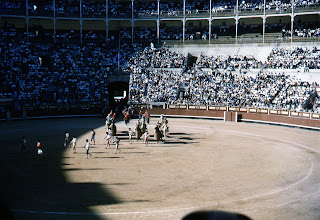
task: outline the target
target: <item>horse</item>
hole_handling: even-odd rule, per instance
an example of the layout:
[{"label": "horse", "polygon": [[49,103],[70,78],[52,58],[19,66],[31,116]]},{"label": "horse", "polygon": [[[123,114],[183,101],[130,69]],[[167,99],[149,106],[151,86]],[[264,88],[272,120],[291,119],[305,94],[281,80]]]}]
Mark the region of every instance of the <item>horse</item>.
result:
[{"label": "horse", "polygon": [[166,138],[166,135],[169,131],[169,126],[168,128],[167,123],[164,123],[161,127],[161,132],[163,137]]},{"label": "horse", "polygon": [[146,132],[147,128],[146,124],[144,123],[142,123],[141,128],[142,135],[143,134]]},{"label": "horse", "polygon": [[113,137],[116,136],[116,131],[117,133],[116,126],[113,122],[109,127],[110,131],[111,129],[111,134]]},{"label": "horse", "polygon": [[135,134],[137,138],[137,140],[141,140],[140,139],[142,135],[142,132],[140,126],[139,128],[139,124],[138,123],[135,129]]},{"label": "horse", "polygon": [[156,126],[154,130],[154,138],[157,142],[161,140],[162,142],[162,138],[163,136],[159,128],[159,126]]}]

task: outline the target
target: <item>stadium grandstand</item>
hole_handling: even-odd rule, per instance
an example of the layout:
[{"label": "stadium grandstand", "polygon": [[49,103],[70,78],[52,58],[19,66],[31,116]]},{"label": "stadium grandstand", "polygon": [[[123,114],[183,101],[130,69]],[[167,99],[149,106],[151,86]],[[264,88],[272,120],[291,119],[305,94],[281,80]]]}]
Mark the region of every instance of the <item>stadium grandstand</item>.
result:
[{"label": "stadium grandstand", "polygon": [[[67,1],[55,0],[50,1],[28,0],[2,0],[0,4],[0,49],[1,81],[0,96],[1,118],[6,118],[6,112],[10,111],[13,117],[20,117],[22,109],[28,112],[28,116],[60,114],[100,114],[116,107],[120,108],[128,103],[149,105],[156,102],[177,105],[199,105],[248,107],[292,110],[320,113],[320,100],[316,90],[319,86],[320,52],[320,5],[319,0],[304,1],[296,0],[271,1],[252,0],[248,1],[194,0],[171,1],[165,0],[71,0]],[[115,100],[119,95],[126,94],[122,100]]]}]

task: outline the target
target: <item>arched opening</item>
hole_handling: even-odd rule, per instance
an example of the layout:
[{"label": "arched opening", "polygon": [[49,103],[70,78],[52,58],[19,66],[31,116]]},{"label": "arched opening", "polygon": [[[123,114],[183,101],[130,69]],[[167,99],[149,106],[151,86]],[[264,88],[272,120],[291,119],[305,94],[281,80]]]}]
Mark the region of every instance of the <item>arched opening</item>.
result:
[{"label": "arched opening", "polygon": [[125,106],[127,106],[129,90],[129,84],[128,82],[120,81],[116,81],[109,83],[108,87],[109,105],[110,109],[112,109],[117,112],[117,116],[119,114],[124,107]]}]

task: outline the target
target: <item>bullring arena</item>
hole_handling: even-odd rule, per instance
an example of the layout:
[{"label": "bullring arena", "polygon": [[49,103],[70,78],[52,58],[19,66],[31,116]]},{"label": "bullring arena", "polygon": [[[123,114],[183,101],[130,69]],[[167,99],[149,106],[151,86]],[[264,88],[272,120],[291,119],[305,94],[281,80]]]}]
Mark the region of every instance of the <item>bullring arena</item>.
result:
[{"label": "bullring arena", "polygon": [[[138,219],[147,220],[190,220],[190,213],[207,214],[213,219],[251,219],[255,220],[294,219],[320,219],[320,137],[320,0],[251,0],[247,1],[201,0],[67,0],[1,0],[0,5],[0,145],[1,152],[0,220],[67,220],[71,219],[114,220]],[[128,141],[129,128],[134,129],[138,121],[137,116],[149,118],[149,112],[152,120],[147,126],[151,136],[148,146],[141,140]],[[116,124],[121,150],[116,153],[116,137],[110,148],[106,149],[106,123],[114,133],[113,117],[117,115]],[[161,142],[155,140],[166,127],[166,121],[157,122],[162,114],[168,118],[169,131]],[[93,129],[97,138],[86,153]],[[72,137],[77,138],[76,149],[68,147]],[[128,124],[123,122],[136,113]],[[65,138],[69,131],[70,136],[67,142]]]},{"label": "bullring arena", "polygon": [[[120,138],[120,153],[114,154],[114,143],[110,149],[106,149],[104,118],[72,118],[33,120],[5,122],[0,124],[2,149],[1,166],[7,168],[2,170],[1,192],[3,201],[12,211],[15,219],[179,219],[191,212],[202,210],[217,210],[241,213],[253,219],[318,219],[320,215],[319,207],[320,195],[320,164],[319,131],[299,128],[243,122],[239,123],[217,120],[182,118],[169,118],[169,133],[164,143],[153,141],[153,129],[159,117],[152,117],[148,129],[151,135],[148,147],[141,141],[134,140],[130,145],[128,138],[128,128],[135,126],[137,119],[132,119],[128,125],[122,121],[117,122],[117,133]],[[64,134],[66,130],[78,137],[77,146],[77,153],[73,154],[71,148],[63,148]],[[96,143],[91,149],[92,156],[85,160],[85,139],[90,139],[92,127],[96,132]],[[41,161],[36,160],[35,145],[36,139],[40,139],[43,147],[44,157]],[[21,153],[19,139],[24,135],[28,138],[27,152]]]}]

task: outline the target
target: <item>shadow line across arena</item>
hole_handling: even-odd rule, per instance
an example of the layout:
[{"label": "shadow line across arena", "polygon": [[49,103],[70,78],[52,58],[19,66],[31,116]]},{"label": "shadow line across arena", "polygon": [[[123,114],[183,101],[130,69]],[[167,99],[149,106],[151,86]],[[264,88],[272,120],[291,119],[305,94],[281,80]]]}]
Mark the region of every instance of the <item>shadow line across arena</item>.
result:
[{"label": "shadow line across arena", "polygon": [[[87,219],[100,220],[101,216],[96,215],[89,206],[118,204],[122,202],[115,195],[101,187],[101,183],[91,182],[88,178],[88,182],[76,183],[70,183],[66,177],[66,172],[78,170],[73,168],[68,167],[74,164],[62,162],[65,159],[64,152],[72,148],[68,148],[64,149],[63,144],[65,131],[68,130],[71,136],[75,135],[78,137],[88,132],[92,128],[100,127],[103,122],[102,118],[83,118],[79,119],[73,118],[74,119],[36,120],[5,122],[0,124],[0,134],[1,149],[3,157],[0,162],[2,168],[0,185],[1,199],[3,206],[7,206],[13,213],[14,219],[75,219],[81,216]],[[41,141],[44,153],[44,160],[38,161],[36,155],[36,142],[37,138]],[[21,152],[21,147],[20,140],[22,136],[27,136],[27,152]],[[88,170],[95,170],[101,172],[106,172],[106,169],[98,168],[88,168]],[[116,183],[119,184],[129,184],[127,183]],[[102,219],[106,219],[105,215]]]}]

